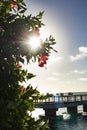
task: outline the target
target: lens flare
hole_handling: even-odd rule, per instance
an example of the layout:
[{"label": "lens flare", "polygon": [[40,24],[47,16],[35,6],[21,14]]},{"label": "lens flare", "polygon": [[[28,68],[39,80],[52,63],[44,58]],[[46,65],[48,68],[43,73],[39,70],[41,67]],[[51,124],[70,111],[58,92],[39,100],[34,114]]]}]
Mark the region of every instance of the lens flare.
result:
[{"label": "lens flare", "polygon": [[36,50],[40,48],[40,39],[37,37],[31,37],[29,40],[29,45],[31,48],[31,50]]}]

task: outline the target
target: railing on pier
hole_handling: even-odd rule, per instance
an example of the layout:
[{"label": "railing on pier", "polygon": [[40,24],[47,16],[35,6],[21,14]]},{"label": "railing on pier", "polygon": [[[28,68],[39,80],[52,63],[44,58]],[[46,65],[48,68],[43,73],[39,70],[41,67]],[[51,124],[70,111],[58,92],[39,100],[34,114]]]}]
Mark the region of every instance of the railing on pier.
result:
[{"label": "railing on pier", "polygon": [[83,107],[83,111],[87,112],[87,94],[83,94],[85,95],[54,95],[56,96],[51,95],[47,95],[47,98],[42,100],[36,100],[35,103],[35,107],[38,108],[43,108],[45,111],[45,116],[51,118],[54,116],[56,116],[56,111],[60,108],[66,107],[68,112],[68,113],[73,114],[73,113],[77,113],[77,109],[79,105],[82,105]]},{"label": "railing on pier", "polygon": [[52,96],[47,96],[47,98],[42,100],[36,100],[35,103],[66,103],[73,102],[77,102],[81,101],[79,102],[83,101],[87,101],[87,94],[85,95],[66,95],[62,96],[64,95],[60,96],[62,95],[58,96],[60,95]]}]

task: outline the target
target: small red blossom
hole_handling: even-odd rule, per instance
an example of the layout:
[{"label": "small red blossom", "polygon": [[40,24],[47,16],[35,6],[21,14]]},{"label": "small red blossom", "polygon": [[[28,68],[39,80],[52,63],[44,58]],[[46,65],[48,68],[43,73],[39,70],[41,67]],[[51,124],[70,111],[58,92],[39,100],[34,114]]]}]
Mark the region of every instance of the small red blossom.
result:
[{"label": "small red blossom", "polygon": [[23,85],[21,88],[21,92],[25,93],[26,91],[26,89]]},{"label": "small red blossom", "polygon": [[17,65],[17,68],[21,68],[22,66],[19,62]]},{"label": "small red blossom", "polygon": [[40,55],[40,59],[41,61],[45,61],[48,60],[49,55],[46,56]]},{"label": "small red blossom", "polygon": [[11,2],[11,7],[14,8],[18,8],[18,4],[16,0],[13,0],[12,4]]},{"label": "small red blossom", "polygon": [[38,65],[38,66],[43,67],[44,67],[45,64],[47,64],[47,62],[49,55],[46,56],[40,55],[40,61]]},{"label": "small red blossom", "polygon": [[37,65],[40,67],[44,67],[44,63],[42,62],[41,62]]}]

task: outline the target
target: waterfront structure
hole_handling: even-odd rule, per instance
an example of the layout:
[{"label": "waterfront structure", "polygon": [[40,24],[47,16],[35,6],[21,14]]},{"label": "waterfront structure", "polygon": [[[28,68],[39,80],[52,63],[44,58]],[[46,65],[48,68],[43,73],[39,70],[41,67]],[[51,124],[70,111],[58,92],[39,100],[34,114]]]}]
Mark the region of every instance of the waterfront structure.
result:
[{"label": "waterfront structure", "polygon": [[56,115],[56,111],[60,108],[66,107],[67,108],[67,112],[70,114],[77,114],[78,112],[77,108],[79,105],[83,105],[83,111],[86,112],[87,112],[87,93],[71,93],[65,94],[67,93],[61,93],[63,94],[58,94],[54,95],[50,94],[47,94],[47,98],[43,100],[36,100],[35,103],[35,107],[38,108],[43,108],[45,111],[45,116],[49,118],[55,117]]}]

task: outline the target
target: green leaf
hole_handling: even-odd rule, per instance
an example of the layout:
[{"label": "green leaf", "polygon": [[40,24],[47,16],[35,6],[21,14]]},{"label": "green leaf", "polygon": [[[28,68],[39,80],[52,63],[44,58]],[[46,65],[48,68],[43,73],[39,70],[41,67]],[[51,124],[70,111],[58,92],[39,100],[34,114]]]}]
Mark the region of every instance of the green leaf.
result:
[{"label": "green leaf", "polygon": [[36,76],[37,75],[31,74],[33,73],[28,73],[27,75],[27,79],[30,79]]}]

